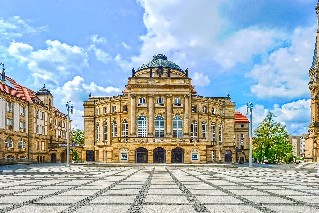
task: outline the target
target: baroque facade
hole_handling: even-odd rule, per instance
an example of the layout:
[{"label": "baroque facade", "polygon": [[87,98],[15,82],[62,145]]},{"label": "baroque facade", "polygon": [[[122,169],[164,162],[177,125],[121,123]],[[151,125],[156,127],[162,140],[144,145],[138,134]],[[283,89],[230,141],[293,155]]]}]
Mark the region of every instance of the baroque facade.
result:
[{"label": "baroque facade", "polygon": [[[319,41],[318,42],[319,36],[319,24],[318,26],[315,47],[312,65],[309,71],[309,75],[310,79],[309,86],[311,98],[311,107],[310,105],[311,113],[311,119],[308,132],[309,136],[306,142],[305,153],[305,161],[319,162],[319,106],[319,64],[318,55],[317,53]],[[316,11],[319,21],[319,1],[316,7]]]},{"label": "baroque facade", "polygon": [[4,66],[2,70],[0,88],[0,157],[1,161],[30,161],[42,163],[43,162],[63,162],[66,158],[66,154],[64,144],[66,144],[66,116],[53,106],[53,102],[54,98],[50,92],[45,86],[36,92],[19,84],[11,78],[5,75]]},{"label": "baroque facade", "polygon": [[108,162],[153,163],[198,163],[221,162],[236,162],[236,155],[245,156],[245,149],[247,149],[248,131],[247,121],[238,120],[240,124],[237,130],[239,139],[237,144],[235,129],[235,105],[229,97],[203,97],[197,95],[188,75],[188,69],[184,70],[174,63],[168,60],[165,55],[158,54],[148,63],[144,64],[136,70],[132,69],[132,76],[128,78],[128,83],[125,87],[122,95],[110,97],[94,97],[89,95],[88,101],[84,101],[84,132],[85,142],[82,159],[89,161]]}]

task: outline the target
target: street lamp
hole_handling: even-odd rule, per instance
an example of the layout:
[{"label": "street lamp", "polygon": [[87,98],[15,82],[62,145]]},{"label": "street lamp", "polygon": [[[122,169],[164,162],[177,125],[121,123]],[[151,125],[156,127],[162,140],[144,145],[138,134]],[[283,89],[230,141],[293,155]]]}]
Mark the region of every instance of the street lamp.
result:
[{"label": "street lamp", "polygon": [[250,139],[249,154],[249,167],[252,167],[252,116],[253,104],[250,102],[248,102],[247,105],[247,114],[250,114]]},{"label": "street lamp", "polygon": [[66,166],[70,166],[70,142],[69,129],[69,125],[70,113],[73,114],[73,104],[72,106],[71,101],[69,101],[66,103],[67,113],[67,131],[66,135],[67,139],[67,161]]}]

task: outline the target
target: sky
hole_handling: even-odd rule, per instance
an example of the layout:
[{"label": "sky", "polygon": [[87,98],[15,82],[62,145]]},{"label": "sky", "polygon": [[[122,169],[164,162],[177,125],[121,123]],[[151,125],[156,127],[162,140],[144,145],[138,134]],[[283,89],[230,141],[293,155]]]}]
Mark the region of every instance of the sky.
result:
[{"label": "sky", "polygon": [[308,74],[312,61],[318,24],[315,10],[316,0],[161,0],[23,0],[0,0],[0,62],[5,64],[6,74],[28,88],[37,91],[45,84],[54,96],[54,105],[62,112],[66,113],[65,105],[69,100],[74,104],[73,127],[83,129],[83,101],[88,99],[90,93],[94,96],[109,96],[118,95],[122,93],[132,70],[151,60],[153,55],[162,53],[185,70],[187,68],[198,95],[212,97],[229,95],[236,105],[236,110],[246,114],[246,102],[253,102],[253,125],[255,129],[270,111],[276,116],[275,120],[286,125],[289,133],[295,135],[307,133],[310,120],[310,92],[308,86],[309,78]]}]

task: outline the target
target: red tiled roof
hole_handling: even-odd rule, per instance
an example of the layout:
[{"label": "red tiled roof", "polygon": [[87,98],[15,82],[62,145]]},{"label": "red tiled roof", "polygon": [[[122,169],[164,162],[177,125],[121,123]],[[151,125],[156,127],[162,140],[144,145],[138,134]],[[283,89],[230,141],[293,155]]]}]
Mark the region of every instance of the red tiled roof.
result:
[{"label": "red tiled roof", "polygon": [[5,84],[0,83],[0,91],[8,94],[12,96],[28,102],[32,102],[32,99],[35,99],[40,102],[42,101],[37,97],[35,92],[32,90],[19,84],[11,78],[7,76],[5,76],[6,80],[14,87],[11,87]]},{"label": "red tiled roof", "polygon": [[249,123],[249,121],[247,117],[241,113],[239,112],[235,112],[235,123]]}]

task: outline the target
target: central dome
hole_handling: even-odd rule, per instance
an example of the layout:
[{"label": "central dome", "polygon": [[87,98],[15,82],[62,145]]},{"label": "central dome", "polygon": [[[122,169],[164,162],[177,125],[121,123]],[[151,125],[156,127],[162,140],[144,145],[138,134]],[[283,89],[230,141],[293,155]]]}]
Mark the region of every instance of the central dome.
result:
[{"label": "central dome", "polygon": [[152,68],[156,68],[161,67],[171,69],[180,70],[178,71],[183,71],[178,65],[173,62],[169,61],[168,61],[166,56],[162,54],[156,54],[158,55],[154,55],[152,60],[149,62],[145,64],[144,64],[138,68],[138,71],[143,69]]}]

